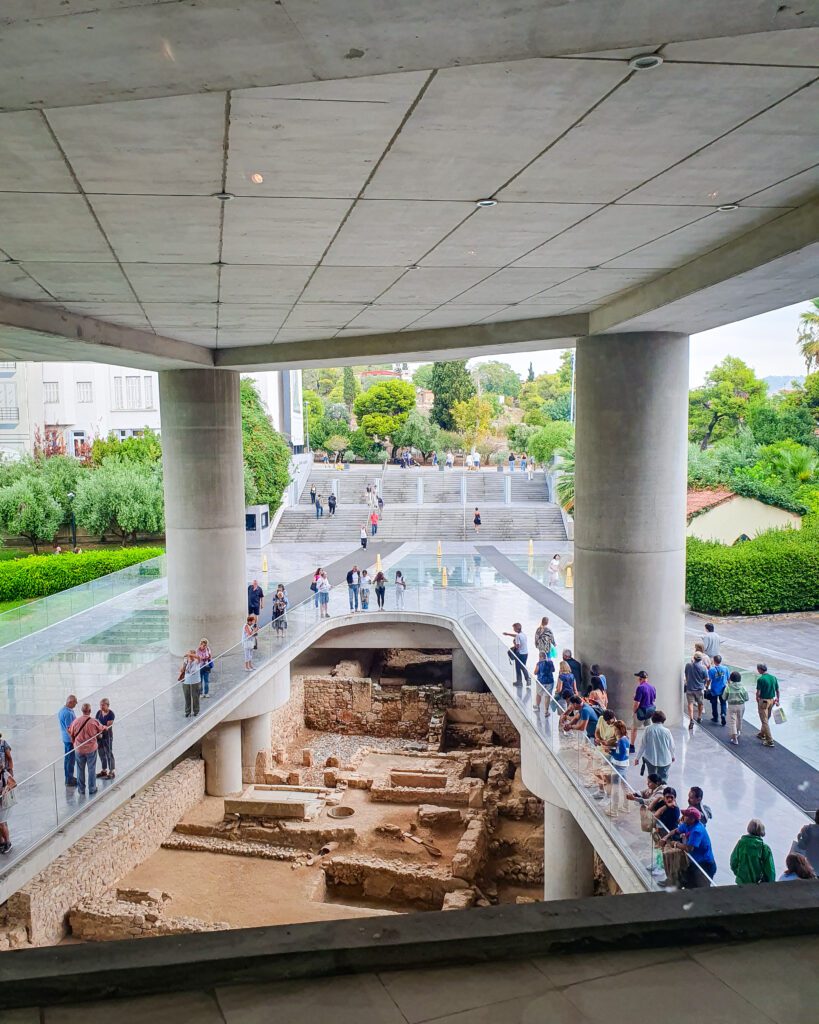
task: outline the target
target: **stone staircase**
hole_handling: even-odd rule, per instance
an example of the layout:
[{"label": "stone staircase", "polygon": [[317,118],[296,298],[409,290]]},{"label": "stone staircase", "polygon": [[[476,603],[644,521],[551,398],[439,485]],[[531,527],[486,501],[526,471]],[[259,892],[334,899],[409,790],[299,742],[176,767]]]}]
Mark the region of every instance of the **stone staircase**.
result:
[{"label": "stone staircase", "polygon": [[[521,473],[512,474],[512,505],[503,504],[505,474],[487,470],[466,474],[462,471],[404,470],[390,466],[384,477],[383,493],[385,506],[377,535],[377,540],[398,541],[475,540],[472,518],[475,506],[480,507],[482,519],[480,539],[494,541],[567,540],[560,509],[546,500],[544,475],[537,473],[531,482]],[[365,488],[381,477],[380,467],[363,467],[339,472],[320,466],[314,468],[299,505],[285,510],[274,534],[274,542],[358,542],[361,526],[367,523],[370,510],[365,505]],[[308,495],[311,483],[324,498],[325,516],[317,520]],[[338,503],[335,516],[329,516],[326,501],[333,480],[337,481]],[[424,503],[417,505],[417,481],[420,476],[424,483]],[[465,477],[467,486],[467,504],[461,502],[461,481]]]}]

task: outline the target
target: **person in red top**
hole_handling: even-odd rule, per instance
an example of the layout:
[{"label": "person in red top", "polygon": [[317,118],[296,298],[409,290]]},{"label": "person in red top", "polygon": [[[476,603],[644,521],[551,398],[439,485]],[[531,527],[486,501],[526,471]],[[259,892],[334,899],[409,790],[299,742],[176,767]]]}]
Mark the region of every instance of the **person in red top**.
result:
[{"label": "person in red top", "polygon": [[98,735],[104,731],[104,726],[91,716],[91,704],[84,703],[81,708],[81,714],[68,726],[68,732],[73,742],[77,769],[77,789],[80,794],[84,794],[86,789],[86,771],[88,775],[88,795],[93,795],[97,792],[96,783],[96,766],[98,746]]},{"label": "person in red top", "polygon": [[369,517],[371,536],[375,536],[377,532],[379,519],[377,511],[373,510]]}]

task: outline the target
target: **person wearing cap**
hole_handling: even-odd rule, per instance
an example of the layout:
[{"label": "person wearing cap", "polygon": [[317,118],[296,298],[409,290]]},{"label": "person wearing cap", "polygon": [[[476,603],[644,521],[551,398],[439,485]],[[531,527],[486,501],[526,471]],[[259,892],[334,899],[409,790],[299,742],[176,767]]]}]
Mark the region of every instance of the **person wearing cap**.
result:
[{"label": "person wearing cap", "polygon": [[685,695],[687,704],[689,720],[688,730],[693,730],[695,721],[694,712],[694,706],[697,705],[697,713],[696,722],[702,725],[705,689],[709,681],[708,671],[703,660],[703,654],[699,651],[695,651],[692,660],[685,665],[684,673],[685,681]]},{"label": "person wearing cap", "polygon": [[702,823],[702,817],[700,811],[693,807],[688,807],[682,812],[681,821],[677,828],[661,841],[663,847],[673,840],[689,856],[689,865],[683,872],[681,878],[681,888],[708,887],[716,872],[716,864],[707,830]]},{"label": "person wearing cap", "polygon": [[633,709],[631,727],[629,753],[635,753],[635,745],[637,730],[647,724],[656,709],[656,690],[648,681],[648,676],[646,670],[641,670],[635,673],[638,682],[633,699]]}]

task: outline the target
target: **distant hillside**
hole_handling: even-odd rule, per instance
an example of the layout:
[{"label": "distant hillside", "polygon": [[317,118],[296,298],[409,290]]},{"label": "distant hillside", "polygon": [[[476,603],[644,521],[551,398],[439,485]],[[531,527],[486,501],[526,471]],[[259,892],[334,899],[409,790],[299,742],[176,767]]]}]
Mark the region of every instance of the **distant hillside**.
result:
[{"label": "distant hillside", "polygon": [[768,393],[773,394],[784,389],[790,389],[793,381],[795,381],[799,384],[803,384],[805,379],[804,375],[773,375],[762,378],[768,386]]}]

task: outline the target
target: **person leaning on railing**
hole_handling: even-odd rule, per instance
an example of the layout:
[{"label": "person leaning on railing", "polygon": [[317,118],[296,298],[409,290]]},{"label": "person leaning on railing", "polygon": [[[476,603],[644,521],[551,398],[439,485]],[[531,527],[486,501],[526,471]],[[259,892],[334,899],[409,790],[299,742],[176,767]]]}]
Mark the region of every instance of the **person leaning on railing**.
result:
[{"label": "person leaning on railing", "polygon": [[13,776],[13,759],[10,745],[0,736],[0,854],[7,854],[12,848],[9,831],[8,822],[16,796],[15,791],[17,784]]}]

